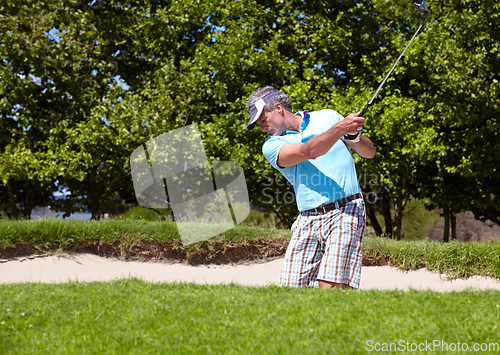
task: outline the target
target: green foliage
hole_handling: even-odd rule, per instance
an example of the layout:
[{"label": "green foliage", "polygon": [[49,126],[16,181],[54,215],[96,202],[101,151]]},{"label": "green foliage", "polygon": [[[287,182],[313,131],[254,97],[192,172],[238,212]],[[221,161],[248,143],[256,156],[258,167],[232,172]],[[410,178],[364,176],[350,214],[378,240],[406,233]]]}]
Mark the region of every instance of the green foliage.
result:
[{"label": "green foliage", "polygon": [[[424,201],[412,199],[407,202],[404,208],[404,213],[402,219],[402,239],[406,241],[411,241],[424,240],[428,238],[427,233],[429,229],[434,227],[440,216],[439,210],[430,210],[425,207],[426,205]],[[385,228],[385,222],[383,216],[380,215],[376,217],[382,228]],[[394,216],[394,211],[393,209],[390,211],[392,219]]]},{"label": "green foliage", "polygon": [[[2,2],[0,25],[2,35],[0,73],[0,209],[11,218],[29,217],[35,205],[48,205],[67,214],[85,205],[96,219],[104,213],[109,200],[135,201],[128,158],[134,149],[156,135],[197,122],[210,160],[234,160],[243,166],[252,204],[276,213],[280,225],[288,228],[297,214],[295,203],[277,198],[292,194],[291,189],[263,157],[260,149],[266,137],[262,132],[245,130],[248,114],[244,103],[255,88],[271,84],[289,95],[295,110],[332,108],[344,115],[361,109],[417,27],[421,18],[406,0],[339,1],[332,3],[321,1],[189,1],[143,3],[131,0],[118,2],[43,1]],[[429,200],[429,208],[443,208],[450,215],[469,209],[478,217],[498,221],[499,174],[495,173],[500,159],[498,132],[499,100],[499,2],[487,1],[434,1],[429,4],[430,17],[422,33],[415,39],[366,116],[365,134],[374,142],[378,153],[373,160],[356,159],[359,176],[377,176],[377,184],[362,187],[383,199],[386,207],[376,206],[378,214],[394,205],[400,217],[404,204],[412,198]],[[65,201],[54,200],[52,192],[68,190],[72,193]],[[397,217],[395,234],[401,233],[401,219]]]},{"label": "green foliage", "polygon": [[269,228],[276,228],[276,219],[274,215],[268,212],[264,212],[253,209],[251,209],[248,217],[240,224],[251,226]]},{"label": "green foliage", "polygon": [[159,220],[172,220],[171,214],[163,210],[154,210],[149,208],[145,208],[141,206],[137,206],[132,208],[124,213],[119,215],[116,219],[141,219],[150,221]]},{"label": "green foliage", "polygon": [[423,202],[416,200],[410,200],[405,208],[405,212],[403,216],[402,235],[403,239],[409,241],[427,239],[427,230],[433,227],[440,217],[439,211],[435,210],[429,211],[425,206]]}]

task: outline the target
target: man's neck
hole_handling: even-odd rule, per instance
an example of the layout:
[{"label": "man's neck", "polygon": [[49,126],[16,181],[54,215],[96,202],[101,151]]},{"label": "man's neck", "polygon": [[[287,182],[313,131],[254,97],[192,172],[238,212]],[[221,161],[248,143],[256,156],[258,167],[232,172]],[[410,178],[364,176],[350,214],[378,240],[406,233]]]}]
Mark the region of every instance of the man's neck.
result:
[{"label": "man's neck", "polygon": [[300,129],[303,118],[301,115],[297,115],[290,113],[289,120],[290,124],[288,128],[288,130],[293,131],[300,132]]}]

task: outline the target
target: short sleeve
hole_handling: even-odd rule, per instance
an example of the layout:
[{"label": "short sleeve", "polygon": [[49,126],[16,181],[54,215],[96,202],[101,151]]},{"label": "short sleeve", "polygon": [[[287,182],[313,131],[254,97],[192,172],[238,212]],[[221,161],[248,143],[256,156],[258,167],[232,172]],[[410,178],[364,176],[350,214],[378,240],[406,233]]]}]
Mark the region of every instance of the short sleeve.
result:
[{"label": "short sleeve", "polygon": [[272,136],[267,138],[263,145],[262,150],[264,155],[273,167],[279,170],[283,170],[277,164],[278,156],[281,149],[284,144],[289,143],[284,137],[280,136]]},{"label": "short sleeve", "polygon": [[[329,109],[327,109],[323,111],[328,113],[325,116],[328,120],[330,127],[329,125],[328,129],[332,127],[336,124],[343,120],[344,118],[341,114],[336,111]],[[341,140],[344,141],[344,137],[342,135]]]},{"label": "short sleeve", "polygon": [[326,109],[322,111],[328,114],[322,116],[328,120],[332,128],[335,124],[336,124],[343,120],[344,118],[341,114],[336,111],[330,109]]}]

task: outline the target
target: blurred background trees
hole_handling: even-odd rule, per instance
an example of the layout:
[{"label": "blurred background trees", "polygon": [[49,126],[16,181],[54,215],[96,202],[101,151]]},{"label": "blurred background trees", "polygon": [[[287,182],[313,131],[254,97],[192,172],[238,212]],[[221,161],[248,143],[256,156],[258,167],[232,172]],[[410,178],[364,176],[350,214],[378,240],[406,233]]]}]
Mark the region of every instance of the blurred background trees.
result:
[{"label": "blurred background trees", "polygon": [[[128,158],[135,148],[156,135],[194,122],[198,125],[211,160],[236,160],[244,168],[252,206],[275,213],[282,226],[289,226],[297,214],[290,187],[260,153],[266,135],[258,130],[246,131],[247,114],[245,102],[254,89],[271,84],[289,95],[295,110],[331,108],[344,115],[360,111],[421,21],[409,0],[333,1],[132,1],[13,1],[1,3],[0,88],[0,210],[9,218],[29,218],[34,206],[48,206],[67,215],[84,207],[97,219],[120,204],[135,202]],[[499,77],[500,4],[494,1],[428,1],[430,16],[423,32],[419,34],[366,115],[365,134],[377,145],[377,158],[365,160],[355,157],[372,225],[378,234],[402,238],[401,220],[406,206],[413,200],[424,201],[429,209],[439,209],[445,218],[444,239],[449,238],[457,213],[471,210],[478,219],[500,222],[499,187],[500,143],[498,136],[500,106]]]}]

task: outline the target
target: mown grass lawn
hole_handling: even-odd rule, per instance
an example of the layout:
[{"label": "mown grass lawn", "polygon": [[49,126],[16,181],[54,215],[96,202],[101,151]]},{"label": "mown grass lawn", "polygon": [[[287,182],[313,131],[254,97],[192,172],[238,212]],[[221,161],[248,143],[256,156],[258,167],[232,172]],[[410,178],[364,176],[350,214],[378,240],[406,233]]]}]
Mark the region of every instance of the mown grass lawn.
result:
[{"label": "mown grass lawn", "polygon": [[367,353],[388,342],[404,346],[441,340],[449,345],[459,343],[472,347],[476,343],[481,344],[500,343],[500,291],[441,293],[426,291],[353,291],[267,287],[250,287],[231,285],[155,284],[132,279],[105,283],[25,284],[0,285],[0,352],[7,354],[269,354],[292,354]]}]

